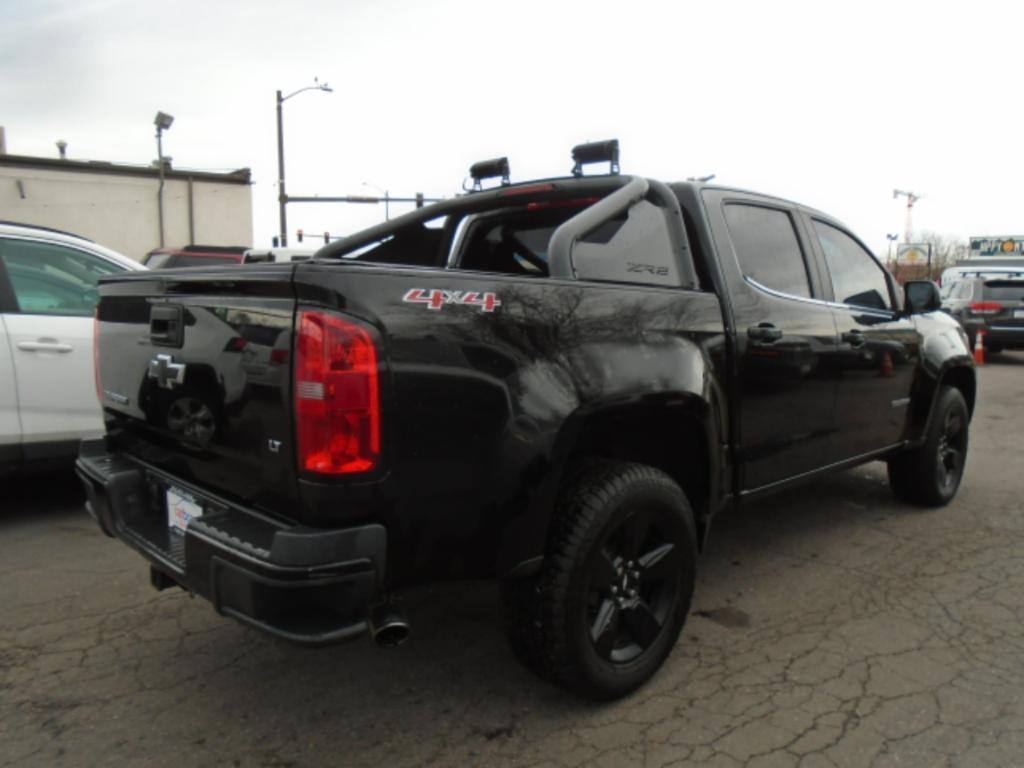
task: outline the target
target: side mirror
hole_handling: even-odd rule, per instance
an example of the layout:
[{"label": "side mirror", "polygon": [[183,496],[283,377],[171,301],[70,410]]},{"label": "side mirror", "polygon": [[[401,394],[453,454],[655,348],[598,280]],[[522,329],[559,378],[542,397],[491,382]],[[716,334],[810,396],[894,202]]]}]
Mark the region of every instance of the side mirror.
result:
[{"label": "side mirror", "polygon": [[904,305],[908,314],[918,314],[935,311],[941,308],[941,299],[938,288],[934,282],[925,280],[909,281],[905,283],[904,288],[905,301]]}]

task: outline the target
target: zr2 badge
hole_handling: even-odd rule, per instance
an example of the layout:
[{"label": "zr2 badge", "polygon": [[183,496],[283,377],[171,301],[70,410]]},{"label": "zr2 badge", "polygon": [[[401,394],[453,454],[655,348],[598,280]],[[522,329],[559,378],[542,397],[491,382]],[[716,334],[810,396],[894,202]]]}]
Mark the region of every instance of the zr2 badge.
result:
[{"label": "zr2 badge", "polygon": [[482,312],[492,313],[501,303],[496,294],[491,292],[459,291],[453,290],[413,288],[409,290],[402,298],[403,303],[418,304],[425,304],[427,309],[439,311],[449,304],[479,307]]}]

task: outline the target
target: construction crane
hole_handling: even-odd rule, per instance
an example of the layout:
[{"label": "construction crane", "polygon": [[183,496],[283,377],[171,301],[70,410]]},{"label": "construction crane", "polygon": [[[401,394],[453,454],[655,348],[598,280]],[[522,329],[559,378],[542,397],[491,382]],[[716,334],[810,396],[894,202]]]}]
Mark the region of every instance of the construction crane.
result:
[{"label": "construction crane", "polygon": [[907,200],[906,211],[905,234],[904,242],[910,244],[912,229],[912,211],[915,202],[919,200],[922,196],[912,192],[895,189],[893,191],[893,198],[897,199],[901,196],[905,196]]}]

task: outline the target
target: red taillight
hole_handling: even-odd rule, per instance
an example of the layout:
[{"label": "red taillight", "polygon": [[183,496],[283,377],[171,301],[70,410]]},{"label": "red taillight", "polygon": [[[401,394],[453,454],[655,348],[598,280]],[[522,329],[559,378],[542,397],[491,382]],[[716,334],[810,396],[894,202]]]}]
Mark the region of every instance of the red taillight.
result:
[{"label": "red taillight", "polygon": [[337,315],[319,311],[301,311],[299,315],[295,359],[295,395],[299,468],[304,471],[335,475],[365,472],[376,468],[380,457],[380,396],[377,349],[372,337],[360,326]]},{"label": "red taillight", "polygon": [[99,341],[100,332],[99,311],[98,305],[94,314],[93,331],[93,349],[94,381],[97,397],[101,408],[104,402],[100,368]]},{"label": "red taillight", "polygon": [[242,352],[248,345],[248,341],[241,337],[233,337],[227,341],[224,351],[227,352]]},{"label": "red taillight", "polygon": [[1003,305],[998,302],[978,302],[970,305],[970,311],[975,314],[982,315],[992,315],[997,314],[1002,311]]}]

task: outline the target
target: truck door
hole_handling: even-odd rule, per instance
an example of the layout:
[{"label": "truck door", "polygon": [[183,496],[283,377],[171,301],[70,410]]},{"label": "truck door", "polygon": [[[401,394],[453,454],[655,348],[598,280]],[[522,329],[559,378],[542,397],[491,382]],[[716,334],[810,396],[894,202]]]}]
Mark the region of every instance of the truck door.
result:
[{"label": "truck door", "polygon": [[722,190],[704,190],[704,197],[728,290],[736,331],[737,384],[734,413],[738,415],[737,437],[740,491],[751,491],[823,467],[832,434],[837,384],[829,369],[839,345],[833,309],[824,300],[824,290],[807,234],[794,209],[776,200]]},{"label": "truck door", "polygon": [[908,419],[911,388],[920,350],[920,337],[912,318],[901,315],[889,280],[884,270],[867,249],[837,224],[809,216],[809,223],[826,277],[826,291],[831,289],[840,344],[835,360],[837,383],[836,435],[829,454],[831,461],[842,461],[878,451],[898,443],[902,439]]}]

